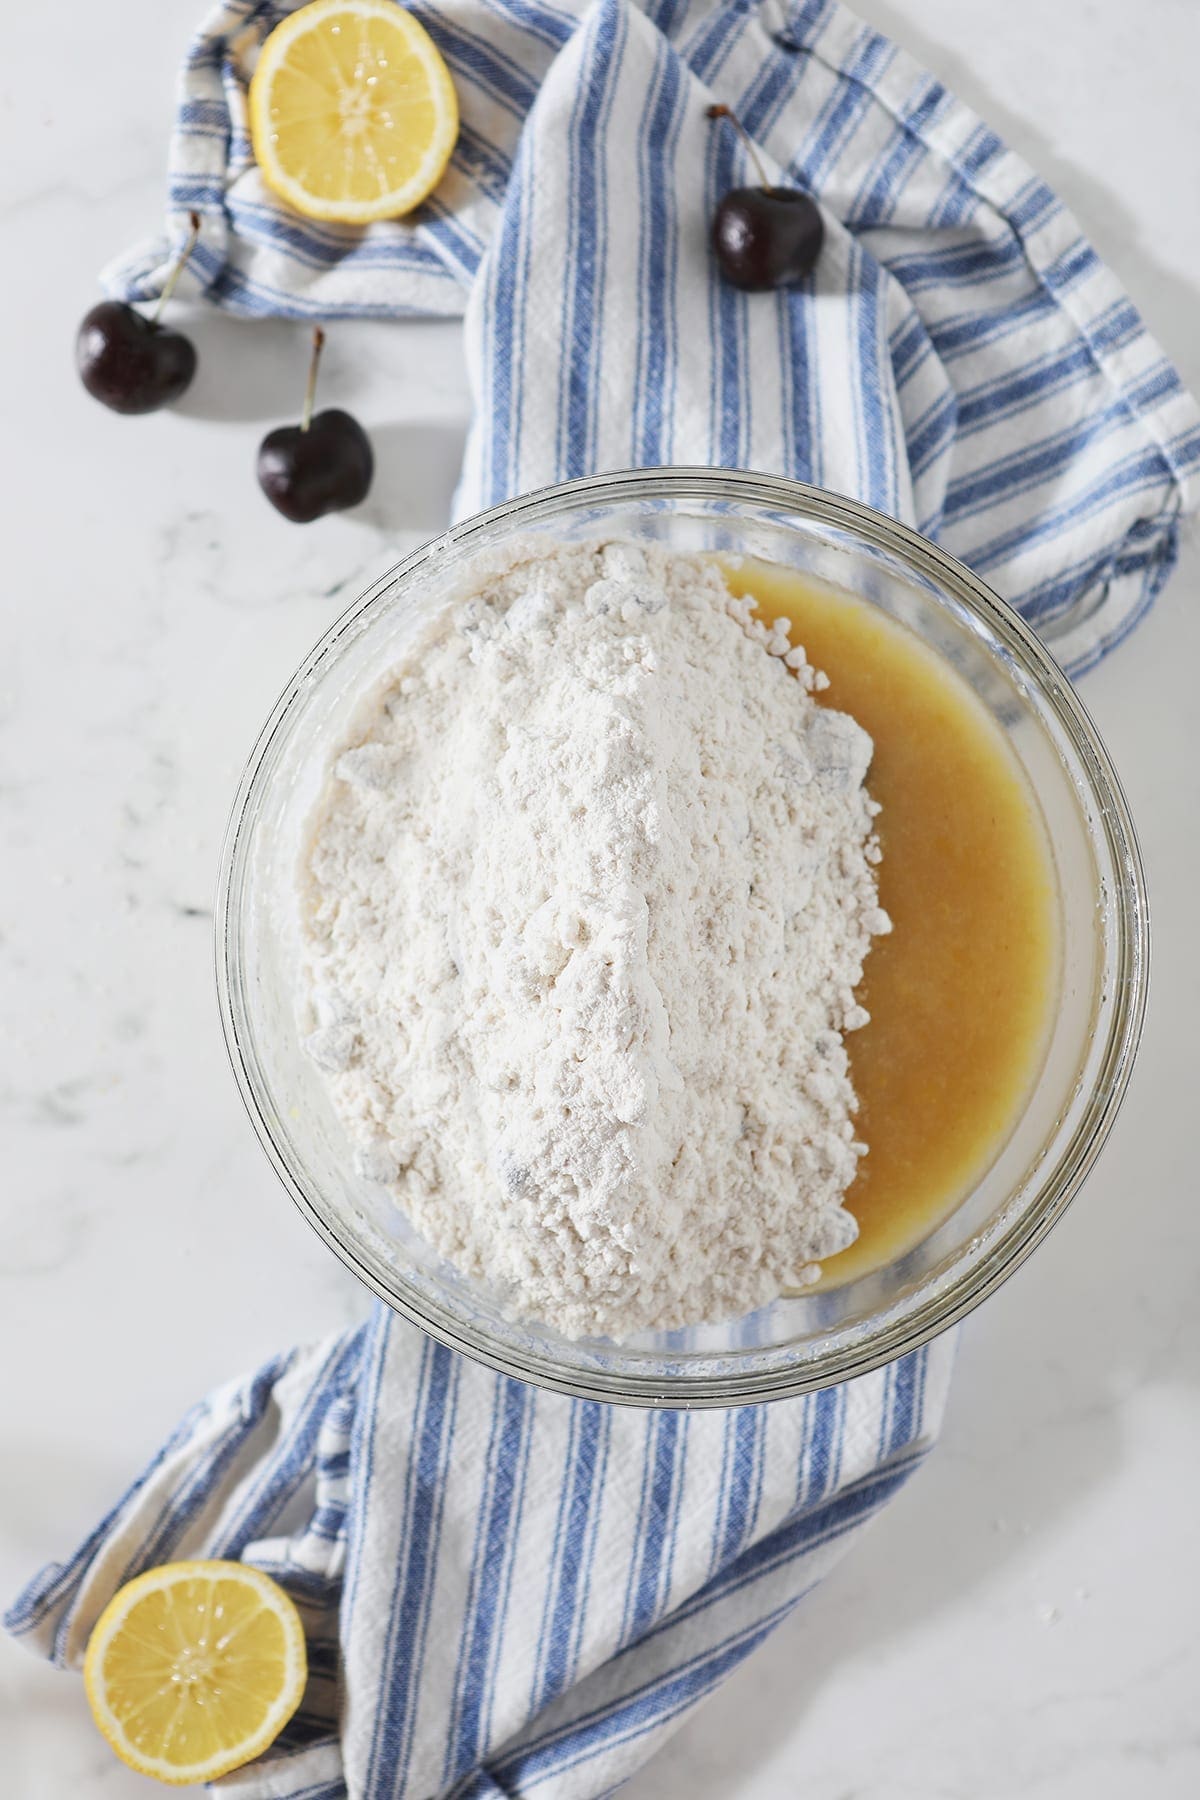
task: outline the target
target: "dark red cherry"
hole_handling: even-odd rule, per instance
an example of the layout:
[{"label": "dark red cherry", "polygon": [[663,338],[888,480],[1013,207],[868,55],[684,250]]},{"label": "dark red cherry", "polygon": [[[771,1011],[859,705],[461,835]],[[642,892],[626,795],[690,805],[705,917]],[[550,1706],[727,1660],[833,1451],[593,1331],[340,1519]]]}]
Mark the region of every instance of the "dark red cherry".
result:
[{"label": "dark red cherry", "polygon": [[712,234],[714,249],[724,276],[738,287],[749,291],[773,289],[797,284],[812,272],[823,245],[824,229],[819,210],[808,195],[799,190],[775,188],[737,188],[725,194],[717,207]]},{"label": "dark red cherry", "polygon": [[721,197],[713,222],[712,239],[717,260],[726,279],[744,290],[755,291],[775,289],[799,283],[812,272],[823,246],[824,228],[820,211],[810,196],[801,190],[770,185],[755,148],[734,112],[720,104],[708,108],[709,118],[727,118],[733,123],[760,175],[762,186],[734,188]]},{"label": "dark red cherry", "polygon": [[87,313],[79,328],[76,349],[78,372],[87,391],[101,403],[122,414],[143,414],[162,407],[179,398],[188,388],[196,369],[196,352],[190,340],[181,332],[163,326],[122,301],[101,301]]},{"label": "dark red cherry", "polygon": [[368,493],[373,473],[373,454],[368,437],[358,421],[341,409],[330,409],[317,414],[306,428],[299,425],[276,428],[265,437],[259,449],[257,469],[260,486],[278,510],[293,522],[310,522],[329,512],[349,508],[361,502]]},{"label": "dark red cherry", "polygon": [[123,301],[102,300],[87,313],[78,330],[76,344],[77,367],[84,386],[91,395],[112,410],[125,414],[145,414],[178,399],[187,389],[195,373],[197,359],[193,344],[183,333],[160,324],[160,316],[195,245],[201,228],[198,214],[190,214],[190,234],[169,275],[153,314],[147,316]]},{"label": "dark red cherry", "polygon": [[344,510],[361,502],[368,494],[373,474],[373,454],[369,438],[357,420],[341,409],[329,409],[313,416],[317,369],[325,334],[316,327],[303,415],[299,424],[279,427],[268,433],[259,447],[257,469],[259,484],[276,509],[293,522],[308,523],[331,511]]}]

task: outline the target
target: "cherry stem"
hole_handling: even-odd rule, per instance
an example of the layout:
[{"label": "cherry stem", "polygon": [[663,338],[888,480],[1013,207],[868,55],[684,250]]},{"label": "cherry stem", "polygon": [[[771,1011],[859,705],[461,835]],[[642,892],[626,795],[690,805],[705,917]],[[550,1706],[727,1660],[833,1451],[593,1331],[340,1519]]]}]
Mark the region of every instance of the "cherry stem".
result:
[{"label": "cherry stem", "polygon": [[728,119],[733,125],[757,173],[763,189],[768,192],[774,191],[774,187],[767,175],[756,146],[734,111],[726,105],[717,103],[707,107],[707,117],[711,119]]},{"label": "cherry stem", "polygon": [[318,326],[313,329],[312,350],[308,378],[300,426],[301,432],[307,432],[310,428],[314,405],[319,361],[325,340],[325,334],[322,328]]},{"label": "cherry stem", "polygon": [[168,276],[151,317],[151,323],[157,323],[176,286],[177,282],[193,251],[200,235],[201,219],[197,212],[193,211],[189,213],[189,234]]}]

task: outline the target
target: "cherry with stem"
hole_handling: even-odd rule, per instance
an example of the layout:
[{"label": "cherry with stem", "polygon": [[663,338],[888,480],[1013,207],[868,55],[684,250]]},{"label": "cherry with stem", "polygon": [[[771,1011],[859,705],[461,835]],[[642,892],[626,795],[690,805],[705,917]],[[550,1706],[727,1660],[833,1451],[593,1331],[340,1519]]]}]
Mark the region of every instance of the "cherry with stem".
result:
[{"label": "cherry with stem", "polygon": [[712,223],[712,244],[721,271],[727,280],[746,291],[764,291],[794,285],[808,278],[816,264],[825,238],[821,214],[811,196],[799,189],[779,186],[770,182],[758,150],[734,110],[720,103],[707,107],[708,119],[729,121],[735,129],[758,176],[761,185],[732,188],[720,200]]},{"label": "cherry with stem", "polygon": [[342,510],[359,504],[369,491],[374,465],[370,440],[357,420],[340,408],[314,413],[318,371],[326,336],[321,326],[314,327],[308,377],[299,423],[275,428],[264,437],[258,451],[257,474],[261,488],[276,509],[292,522],[307,523],[331,511]]},{"label": "cherry with stem", "polygon": [[201,229],[201,217],[195,210],[189,214],[189,233],[171,268],[152,314],[146,315],[124,301],[102,300],[85,315],[76,337],[77,370],[86,390],[109,409],[126,415],[153,412],[179,398],[193,381],[197,360],[194,345],[182,332],[164,325],[160,318],[195,248]]}]

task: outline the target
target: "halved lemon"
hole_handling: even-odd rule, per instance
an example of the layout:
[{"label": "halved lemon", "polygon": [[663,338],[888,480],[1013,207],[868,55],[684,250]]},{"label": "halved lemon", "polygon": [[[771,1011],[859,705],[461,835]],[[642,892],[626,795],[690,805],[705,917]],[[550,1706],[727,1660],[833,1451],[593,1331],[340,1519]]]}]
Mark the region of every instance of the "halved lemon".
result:
[{"label": "halved lemon", "polygon": [[179,1786],[212,1780],[255,1758],[271,1744],[301,1702],[307,1674],[304,1634],[296,1608],[285,1592],[267,1575],[235,1561],[190,1561],[156,1567],[122,1587],[103,1612],[90,1637],[84,1664],[85,1688],[96,1723],[118,1756],[136,1771]]},{"label": "halved lemon", "polygon": [[266,183],[294,210],[317,219],[360,224],[400,216],[416,207],[438,183],[456,142],[459,126],[457,98],[447,66],[425,29],[393,0],[316,0],[285,18],[265,40],[249,89],[249,117],[255,155]]}]

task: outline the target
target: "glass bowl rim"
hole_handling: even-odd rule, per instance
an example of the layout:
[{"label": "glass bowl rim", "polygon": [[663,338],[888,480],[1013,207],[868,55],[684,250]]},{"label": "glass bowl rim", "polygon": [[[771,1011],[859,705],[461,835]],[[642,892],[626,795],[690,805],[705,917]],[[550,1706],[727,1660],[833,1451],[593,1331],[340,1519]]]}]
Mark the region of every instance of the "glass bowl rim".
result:
[{"label": "glass bowl rim", "polygon": [[[223,1038],[241,1097],[257,1136],[286,1191],[309,1224],[372,1294],[436,1340],[498,1372],[576,1398],[654,1408],[731,1407],[798,1395],[863,1375],[919,1349],[970,1313],[1021,1265],[1061,1217],[1094,1165],[1124,1098],[1145,1015],[1150,951],[1148,904],[1143,867],[1128,803],[1105,746],[1073,686],[1030,627],[970,569],[920,533],[855,500],[784,477],[744,470],[675,466],[614,471],[539,488],[474,515],[415,548],[384,572],[331,624],[288,682],[258,735],[237,786],[221,850],[214,918],[216,981]],[[718,501],[781,509],[842,531],[896,558],[981,620],[1035,684],[1088,776],[1100,831],[1115,869],[1116,965],[1112,978],[1115,1002],[1103,1054],[1083,1114],[1029,1201],[979,1265],[960,1271],[878,1333],[862,1332],[853,1343],[792,1367],[656,1379],[651,1376],[560,1364],[551,1357],[505,1344],[471,1328],[399,1277],[390,1282],[327,1222],[286,1159],[264,1114],[239,1034],[236,890],[263,765],[284,719],[345,633],[426,563],[507,522],[552,516],[571,505],[649,499]]]}]

